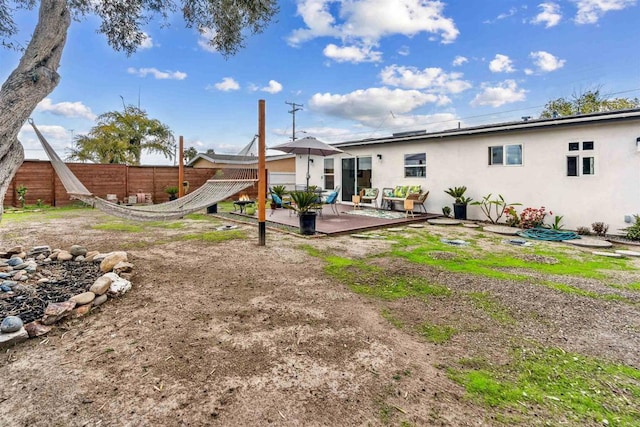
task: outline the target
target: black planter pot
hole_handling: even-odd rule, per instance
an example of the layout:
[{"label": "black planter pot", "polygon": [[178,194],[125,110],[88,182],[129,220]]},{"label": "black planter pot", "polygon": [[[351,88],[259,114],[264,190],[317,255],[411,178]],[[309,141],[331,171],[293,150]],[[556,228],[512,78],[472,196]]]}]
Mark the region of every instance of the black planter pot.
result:
[{"label": "black planter pot", "polygon": [[170,201],[175,200],[177,199],[177,195],[175,194],[169,194],[169,199]]},{"label": "black planter pot", "polygon": [[311,235],[315,234],[316,226],[316,212],[306,212],[304,213],[300,213],[299,215],[300,233],[304,235]]},{"label": "black planter pot", "polygon": [[454,218],[457,219],[462,220],[466,220],[467,218],[467,204],[455,204],[455,202],[453,206],[454,208]]}]

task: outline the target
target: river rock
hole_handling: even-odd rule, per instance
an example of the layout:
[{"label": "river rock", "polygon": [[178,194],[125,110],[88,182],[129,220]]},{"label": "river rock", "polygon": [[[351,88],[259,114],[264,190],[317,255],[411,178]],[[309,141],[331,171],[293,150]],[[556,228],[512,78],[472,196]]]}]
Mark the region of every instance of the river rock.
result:
[{"label": "river rock", "polygon": [[13,280],[5,280],[0,283],[0,286],[6,286],[10,288],[13,288],[18,285],[18,282]]},{"label": "river rock", "polygon": [[73,311],[73,316],[77,318],[77,317],[81,317],[87,314],[90,310],[92,306],[91,304],[86,304],[88,305],[83,305],[75,308]]},{"label": "river rock", "polygon": [[18,270],[13,276],[13,280],[15,281],[19,281],[23,278],[22,277],[26,275],[25,271],[23,270]]},{"label": "river rock", "polygon": [[8,265],[15,268],[15,267],[24,263],[23,259],[19,257],[11,257],[7,262]]},{"label": "river rock", "polygon": [[45,310],[44,315],[41,322],[45,325],[51,325],[71,314],[76,305],[76,303],[72,301],[67,301],[59,303],[49,303]]},{"label": "river rock", "polygon": [[86,248],[82,246],[78,245],[72,245],[69,252],[75,257],[81,256],[85,256],[88,252]]},{"label": "river rock", "polygon": [[11,274],[4,272],[0,272],[0,280],[3,280],[11,278],[12,276]]},{"label": "river rock", "polygon": [[29,323],[24,326],[30,338],[41,336],[46,334],[52,330],[51,326],[44,325],[39,321],[34,321]]},{"label": "river rock", "polygon": [[1,285],[0,286],[0,290],[4,292],[11,292],[11,288],[3,284]]},{"label": "river rock", "polygon": [[85,293],[78,294],[70,298],[69,300],[74,302],[79,306],[88,304],[92,302],[95,298],[95,294],[92,292],[83,292]]},{"label": "river rock", "polygon": [[21,318],[16,316],[8,316],[4,318],[0,324],[0,332],[5,333],[12,333],[20,330],[23,326],[23,322]]},{"label": "river rock", "polygon": [[93,305],[96,306],[102,305],[103,303],[107,301],[108,297],[106,294],[105,295],[101,295],[95,298],[93,302]]},{"label": "river rock", "polygon": [[100,265],[100,270],[103,272],[108,272],[112,271],[113,267],[120,262],[124,262],[128,261],[127,257],[127,253],[123,251],[116,251],[108,254],[106,256],[102,261]]},{"label": "river rock", "polygon": [[73,259],[73,255],[67,251],[63,250],[57,254],[57,260],[62,261],[68,261]]},{"label": "river rock", "polygon": [[106,275],[103,275],[96,280],[89,290],[96,295],[102,295],[106,293],[109,289],[112,282],[112,279]]},{"label": "river rock", "polygon": [[131,282],[118,276],[117,274],[113,273],[108,273],[104,275],[107,276],[112,280],[112,282],[109,289],[109,293],[115,295],[121,295],[127,292],[132,286]]},{"label": "river rock", "polygon": [[10,256],[16,254],[23,252],[23,247],[21,246],[14,246],[6,251],[6,254]]},{"label": "river rock", "polygon": [[11,333],[0,333],[0,349],[8,348],[14,345],[27,340],[29,336],[27,332],[23,326],[21,329],[15,332]]}]

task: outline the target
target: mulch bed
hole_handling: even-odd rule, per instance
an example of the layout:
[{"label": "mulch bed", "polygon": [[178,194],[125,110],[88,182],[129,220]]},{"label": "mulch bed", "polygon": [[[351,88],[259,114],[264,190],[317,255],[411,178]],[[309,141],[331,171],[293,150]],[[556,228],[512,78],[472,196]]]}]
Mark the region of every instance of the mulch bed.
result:
[{"label": "mulch bed", "polygon": [[41,276],[49,278],[49,282],[37,283],[37,279],[30,279],[15,286],[12,292],[0,292],[0,319],[10,316],[19,316],[25,324],[42,318],[46,307],[50,303],[64,302],[75,295],[87,291],[101,274],[99,264],[86,262],[66,261],[53,261],[45,264],[38,264],[38,272]]}]

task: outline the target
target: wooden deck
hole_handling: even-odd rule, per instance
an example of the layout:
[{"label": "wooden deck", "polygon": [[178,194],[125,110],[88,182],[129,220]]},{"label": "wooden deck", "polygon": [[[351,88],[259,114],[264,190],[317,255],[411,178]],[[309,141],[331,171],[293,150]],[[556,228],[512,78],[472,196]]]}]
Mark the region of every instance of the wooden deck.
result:
[{"label": "wooden deck", "polygon": [[[373,217],[375,216],[355,215],[346,212],[355,211],[352,205],[336,205],[340,214],[336,215],[328,204],[323,207],[322,215],[318,215],[316,219],[316,232],[327,235],[334,235],[345,234],[415,223],[425,222],[428,219],[442,216],[438,214],[422,213],[423,214],[416,213],[414,217],[409,216],[405,217],[403,212],[393,211],[402,217],[395,219]],[[299,226],[299,219],[296,213],[287,209],[280,208],[273,211],[268,208],[266,220],[272,222],[296,227]],[[357,210],[373,212],[382,210],[366,207],[362,207]]]}]

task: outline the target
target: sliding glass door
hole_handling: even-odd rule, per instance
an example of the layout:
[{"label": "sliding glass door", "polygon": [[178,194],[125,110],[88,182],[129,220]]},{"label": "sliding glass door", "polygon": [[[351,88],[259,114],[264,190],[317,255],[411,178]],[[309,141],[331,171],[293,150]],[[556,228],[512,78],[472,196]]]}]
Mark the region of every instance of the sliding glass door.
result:
[{"label": "sliding glass door", "polygon": [[368,155],[367,157],[347,158],[342,158],[342,188],[341,192],[342,196],[341,200],[347,202],[352,202],[352,196],[359,193],[362,188],[371,188],[372,160]]}]

